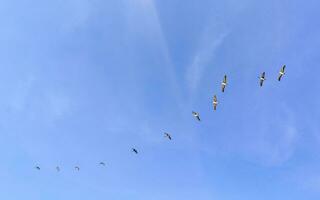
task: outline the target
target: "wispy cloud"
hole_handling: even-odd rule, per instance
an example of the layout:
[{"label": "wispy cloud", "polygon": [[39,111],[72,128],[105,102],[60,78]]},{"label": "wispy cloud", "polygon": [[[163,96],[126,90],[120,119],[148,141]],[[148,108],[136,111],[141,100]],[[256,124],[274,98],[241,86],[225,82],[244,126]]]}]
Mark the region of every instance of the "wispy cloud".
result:
[{"label": "wispy cloud", "polygon": [[192,62],[188,68],[187,71],[186,75],[186,79],[188,83],[189,91],[190,89],[191,95],[197,89],[201,80],[203,73],[205,73],[205,70],[208,65],[208,64],[214,57],[216,52],[223,42],[228,34],[227,32],[216,33],[211,29],[207,29],[204,33],[200,41],[199,47],[195,54]]}]

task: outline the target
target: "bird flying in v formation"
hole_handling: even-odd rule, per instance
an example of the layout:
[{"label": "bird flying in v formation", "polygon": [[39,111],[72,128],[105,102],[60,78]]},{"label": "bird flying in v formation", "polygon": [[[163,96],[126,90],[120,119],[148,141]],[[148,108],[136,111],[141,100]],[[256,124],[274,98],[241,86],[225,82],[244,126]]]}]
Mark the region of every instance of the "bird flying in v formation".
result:
[{"label": "bird flying in v formation", "polygon": [[165,137],[166,137],[170,140],[172,140],[171,135],[168,133],[164,133]]},{"label": "bird flying in v formation", "polygon": [[260,87],[262,87],[265,80],[266,80],[265,76],[265,72],[263,72],[259,78],[260,80]]},{"label": "bird flying in v formation", "polygon": [[221,85],[222,87],[222,92],[226,91],[225,90],[225,88],[227,84],[227,75],[224,75],[224,78]]},{"label": "bird flying in v formation", "polygon": [[200,117],[199,113],[192,111],[192,115],[199,121],[200,121]]},{"label": "bird flying in v formation", "polygon": [[136,154],[138,154],[138,151],[134,148],[132,148],[132,151]]},{"label": "bird flying in v formation", "polygon": [[217,108],[218,102],[217,97],[218,96],[214,95],[213,100],[213,105],[215,111]]},{"label": "bird flying in v formation", "polygon": [[279,81],[281,81],[281,79],[285,73],[285,71],[286,65],[283,65],[283,66],[280,71],[279,73],[278,80]]},{"label": "bird flying in v formation", "polygon": [[[281,81],[284,75],[285,75],[286,65],[283,65],[280,70],[279,73],[278,77],[278,81]],[[266,73],[264,72],[263,71],[259,77],[259,83],[260,87],[262,87],[266,78]],[[228,83],[227,75],[224,75],[224,76],[223,80],[221,84],[221,89],[223,93]],[[218,100],[217,95],[214,95],[212,101],[213,109],[216,110],[217,110],[218,104],[219,103]],[[201,121],[200,119],[200,115],[198,112],[192,111],[192,115],[194,116],[197,121]],[[170,139],[168,140],[172,140],[172,138],[170,134],[166,132],[164,132],[164,137]],[[138,150],[134,148],[132,148],[132,152],[136,154],[138,154]],[[37,165],[33,167],[37,170],[41,170],[41,168]],[[73,168],[77,171],[80,171],[80,167],[76,166]],[[103,162],[99,162],[99,165],[104,166],[106,166],[107,165]],[[55,166],[57,167],[55,168],[57,172],[60,172],[60,168],[59,166]],[[96,164],[97,166],[97,163]]]}]

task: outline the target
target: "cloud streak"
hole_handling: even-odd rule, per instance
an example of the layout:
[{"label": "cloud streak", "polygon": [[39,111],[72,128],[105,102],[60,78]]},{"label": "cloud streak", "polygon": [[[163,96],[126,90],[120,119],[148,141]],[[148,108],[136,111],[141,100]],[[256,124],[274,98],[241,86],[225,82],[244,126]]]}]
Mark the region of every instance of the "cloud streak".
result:
[{"label": "cloud streak", "polygon": [[187,69],[186,76],[186,80],[191,94],[194,94],[195,90],[198,88],[202,78],[203,74],[208,66],[208,65],[214,58],[216,50],[217,51],[224,41],[228,34],[227,32],[216,33],[216,35],[211,29],[207,29],[204,33],[200,42],[199,47],[195,54],[191,64],[190,65]]}]

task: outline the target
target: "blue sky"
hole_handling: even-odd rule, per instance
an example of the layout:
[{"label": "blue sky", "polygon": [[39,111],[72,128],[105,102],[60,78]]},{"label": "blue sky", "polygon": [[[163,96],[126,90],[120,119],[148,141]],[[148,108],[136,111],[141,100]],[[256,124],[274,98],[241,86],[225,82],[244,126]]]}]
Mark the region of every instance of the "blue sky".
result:
[{"label": "blue sky", "polygon": [[[320,40],[319,11],[320,2],[313,0],[305,2],[300,1],[206,0],[201,1],[187,0],[59,0],[53,1],[1,0],[0,5],[0,106],[0,198],[8,200],[22,199],[43,200],[91,199],[136,200],[188,199],[217,200],[280,200],[320,199],[320,137],[319,133],[320,101],[320,86],[317,82]],[[220,84],[225,73],[229,76],[229,83],[224,94],[220,93]],[[280,83],[276,80],[280,66],[287,64],[287,73]],[[267,79],[263,88],[258,87],[258,75],[266,70]],[[211,103],[213,94],[218,95],[219,103],[218,110],[213,112]],[[202,120],[199,124],[191,115],[192,110],[199,111]],[[168,141],[163,136],[163,132],[170,132],[174,140]],[[131,151],[132,147],[138,148],[139,154],[135,156]],[[60,174],[55,171],[57,164],[62,168]],[[107,164],[105,168],[98,165],[101,160]],[[74,169],[75,164],[82,168],[78,173]],[[34,165],[40,165],[41,171],[34,170]]]}]

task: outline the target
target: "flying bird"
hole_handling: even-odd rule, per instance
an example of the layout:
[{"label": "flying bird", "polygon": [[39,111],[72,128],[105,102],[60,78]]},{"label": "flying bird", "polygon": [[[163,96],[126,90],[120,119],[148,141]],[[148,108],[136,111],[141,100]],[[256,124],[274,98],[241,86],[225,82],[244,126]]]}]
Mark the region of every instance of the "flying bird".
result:
[{"label": "flying bird", "polygon": [[132,148],[132,151],[136,154],[138,154],[138,151],[134,148]]},{"label": "flying bird", "polygon": [[286,65],[283,65],[283,66],[280,71],[279,74],[278,81],[281,81],[282,76],[286,73],[285,72]]},{"label": "flying bird", "polygon": [[75,169],[78,171],[81,169],[77,166],[75,166]]},{"label": "flying bird", "polygon": [[170,140],[172,140],[171,135],[168,133],[163,133],[165,134],[165,138],[166,137]]},{"label": "flying bird", "polygon": [[200,121],[200,118],[199,113],[192,111],[192,115],[199,121]]},{"label": "flying bird", "polygon": [[260,87],[262,87],[265,80],[266,80],[265,76],[265,72],[263,72],[259,78],[260,80]]},{"label": "flying bird", "polygon": [[213,100],[213,104],[214,110],[216,110],[218,103],[217,97],[218,96],[214,95]]},{"label": "flying bird", "polygon": [[60,167],[58,165],[56,168],[57,172],[60,172]]},{"label": "flying bird", "polygon": [[103,162],[98,163],[103,166],[105,166],[105,163]]},{"label": "flying bird", "polygon": [[40,170],[40,167],[38,166],[36,166],[35,169]]},{"label": "flying bird", "polygon": [[224,78],[221,85],[222,85],[222,92],[226,91],[225,90],[225,88],[227,84],[227,75],[224,75]]}]

